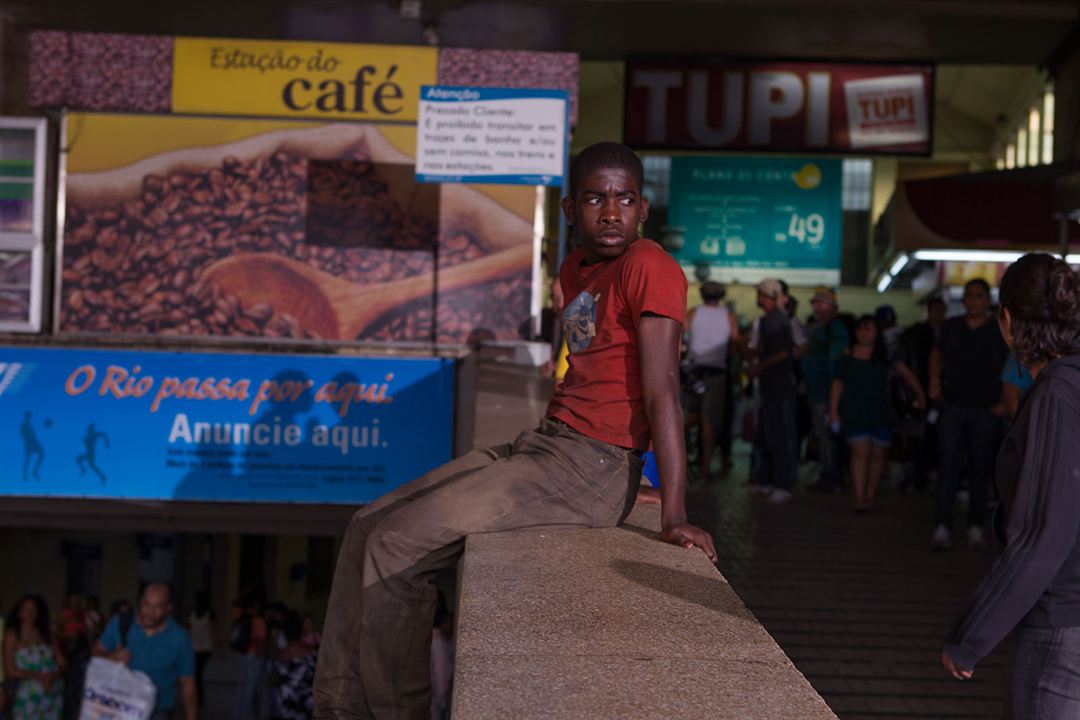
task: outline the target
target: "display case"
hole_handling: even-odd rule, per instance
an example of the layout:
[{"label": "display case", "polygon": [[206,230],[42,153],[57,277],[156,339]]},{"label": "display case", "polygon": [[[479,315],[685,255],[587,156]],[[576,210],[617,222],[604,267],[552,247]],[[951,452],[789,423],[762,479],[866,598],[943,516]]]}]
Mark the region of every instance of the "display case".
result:
[{"label": "display case", "polygon": [[41,329],[42,299],[46,145],[46,119],[0,117],[0,332],[37,332]]}]

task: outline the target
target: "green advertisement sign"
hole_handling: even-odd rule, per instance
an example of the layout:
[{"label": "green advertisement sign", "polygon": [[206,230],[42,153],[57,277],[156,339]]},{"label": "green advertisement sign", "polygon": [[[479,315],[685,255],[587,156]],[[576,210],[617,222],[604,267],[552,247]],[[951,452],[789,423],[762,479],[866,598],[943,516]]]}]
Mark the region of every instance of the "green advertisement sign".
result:
[{"label": "green advertisement sign", "polygon": [[748,282],[765,275],[780,275],[792,283],[838,282],[843,228],[841,203],[842,163],[839,159],[819,159],[740,157],[676,157],[672,159],[668,226],[672,235],[682,235],[682,246],[671,245],[672,254],[685,266],[708,265],[713,278]]}]

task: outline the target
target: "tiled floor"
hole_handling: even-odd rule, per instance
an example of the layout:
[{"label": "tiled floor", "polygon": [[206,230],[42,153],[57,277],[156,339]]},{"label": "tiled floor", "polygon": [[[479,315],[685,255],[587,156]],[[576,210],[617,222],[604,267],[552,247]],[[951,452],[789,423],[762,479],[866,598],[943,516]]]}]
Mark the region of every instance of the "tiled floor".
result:
[{"label": "tiled floor", "polygon": [[[945,554],[929,551],[933,500],[928,496],[900,496],[886,487],[873,513],[853,515],[847,497],[813,495],[800,490],[788,505],[770,505],[746,492],[747,447],[742,445],[735,470],[725,478],[688,489],[688,507],[693,521],[714,531],[720,556],[719,567],[738,593],[842,720],[898,718],[1002,718],[1007,653],[1000,649],[980,664],[972,681],[959,682],[946,675],[940,663],[942,637],[992,559],[989,552],[972,552],[959,545]],[[485,363],[480,379],[477,445],[508,441],[543,414],[550,385],[534,369]],[[812,467],[802,468],[807,478],[814,472]]]},{"label": "tiled floor", "polygon": [[[962,683],[949,677],[940,664],[942,638],[991,561],[991,553],[970,551],[960,544],[945,553],[929,550],[933,501],[928,495],[902,496],[887,489],[873,512],[862,515],[851,513],[849,498],[799,492],[788,505],[771,505],[745,492],[745,459],[728,478],[690,488],[687,502],[692,519],[713,530],[721,559],[717,565],[746,603],[841,718],[1002,718],[1007,655],[1001,648],[980,664],[973,679]],[[810,475],[814,468],[804,467],[804,475]]]}]

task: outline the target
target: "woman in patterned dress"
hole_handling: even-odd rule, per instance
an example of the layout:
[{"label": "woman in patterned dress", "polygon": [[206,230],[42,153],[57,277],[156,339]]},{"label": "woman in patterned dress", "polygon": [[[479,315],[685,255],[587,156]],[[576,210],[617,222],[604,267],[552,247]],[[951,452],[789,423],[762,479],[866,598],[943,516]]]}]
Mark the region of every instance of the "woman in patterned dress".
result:
[{"label": "woman in patterned dress", "polygon": [[271,664],[273,676],[278,693],[278,701],[274,720],[311,720],[314,708],[313,689],[317,653],[302,642],[302,625],[299,616],[293,611],[289,611],[285,616],[283,623],[283,632],[288,645],[279,652]]},{"label": "woman in patterned dress", "polygon": [[64,691],[63,674],[66,669],[66,663],[57,638],[51,631],[48,605],[40,595],[32,594],[24,597],[14,606],[6,621],[6,630],[3,642],[3,657],[5,677],[17,680],[17,687],[10,707],[12,720],[58,720],[62,717]]}]

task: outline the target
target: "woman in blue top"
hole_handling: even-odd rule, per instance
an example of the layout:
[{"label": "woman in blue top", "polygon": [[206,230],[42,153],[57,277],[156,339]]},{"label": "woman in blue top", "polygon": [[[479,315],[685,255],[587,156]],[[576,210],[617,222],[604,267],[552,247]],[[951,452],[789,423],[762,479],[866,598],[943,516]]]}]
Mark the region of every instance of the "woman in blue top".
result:
[{"label": "woman in blue top", "polygon": [[1033,385],[1034,381],[1029,371],[1017,362],[1015,354],[1011,352],[1000,377],[1002,384],[1002,402],[1006,410],[1006,416],[1010,421],[1016,416],[1023,394]]},{"label": "woman in blue top", "polygon": [[[883,339],[873,316],[865,315],[856,322],[853,343],[847,353],[839,358],[830,394],[830,417],[834,430],[843,432],[849,445],[850,471],[854,488],[854,510],[861,513],[872,506],[892,435],[888,389],[890,366]],[[901,376],[913,390],[918,408],[925,406],[925,394],[916,377],[904,363],[895,361],[891,368]]]}]

